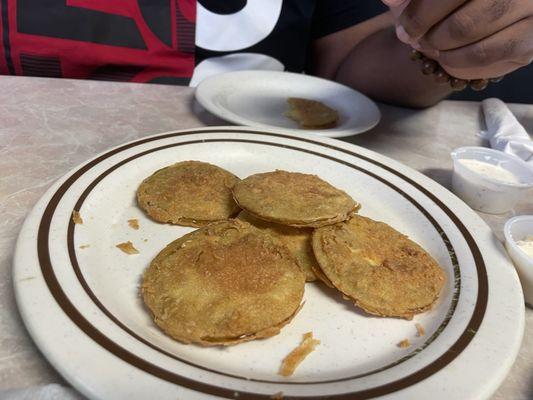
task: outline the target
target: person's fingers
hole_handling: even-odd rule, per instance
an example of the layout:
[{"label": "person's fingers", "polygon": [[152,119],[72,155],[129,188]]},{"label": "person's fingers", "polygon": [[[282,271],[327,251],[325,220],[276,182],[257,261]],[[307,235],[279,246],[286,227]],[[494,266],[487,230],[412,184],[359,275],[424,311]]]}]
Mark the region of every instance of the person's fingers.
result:
[{"label": "person's fingers", "polygon": [[530,15],[533,15],[533,1],[529,0],[475,0],[469,1],[427,32],[420,44],[440,51],[458,48],[477,42],[497,32]]},{"label": "person's fingers", "polygon": [[389,8],[391,12],[395,19],[397,19],[408,5],[410,1],[411,0],[399,0],[395,1],[391,0],[387,1],[388,0],[382,0]]},{"label": "person's fingers", "polygon": [[[465,79],[465,71],[469,69],[478,69],[483,71],[483,76],[471,77],[469,79],[493,77],[511,72],[515,69],[530,64],[533,60],[533,21],[533,17],[528,17],[502,30],[487,38],[470,45],[456,49],[445,51],[441,51],[438,58],[439,63],[447,70],[464,70],[462,76],[456,76]],[[495,70],[494,65],[499,65],[498,70]],[[502,70],[505,64],[508,70]]]},{"label": "person's fingers", "polygon": [[473,80],[495,78],[506,75],[524,66],[513,62],[501,62],[499,63],[493,64],[489,67],[479,68],[455,68],[447,66],[441,66],[447,73],[456,78],[467,80]]},{"label": "person's fingers", "polygon": [[[440,0],[436,1],[420,0],[411,0],[409,4],[398,18],[398,24],[401,32],[405,32],[406,36],[410,38],[410,42],[417,40],[426,34],[430,29],[448,16],[468,0]],[[400,40],[404,41],[401,37]]]},{"label": "person's fingers", "polygon": [[410,0],[382,0],[382,2],[386,5],[390,7],[398,7],[402,5],[404,3],[406,3]]}]

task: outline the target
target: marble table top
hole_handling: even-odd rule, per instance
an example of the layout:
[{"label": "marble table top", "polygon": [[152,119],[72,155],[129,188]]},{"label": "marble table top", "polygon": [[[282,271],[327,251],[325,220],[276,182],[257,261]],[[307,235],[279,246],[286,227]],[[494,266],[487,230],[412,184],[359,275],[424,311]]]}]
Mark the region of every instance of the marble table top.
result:
[{"label": "marble table top", "polygon": [[[14,77],[0,77],[0,213],[2,220],[0,231],[0,391],[56,383],[68,386],[36,348],[25,329],[16,307],[11,276],[11,264],[16,238],[24,218],[39,198],[53,182],[78,164],[110,147],[138,138],[160,132],[211,125],[228,125],[223,121],[210,115],[194,102],[192,89],[185,87]],[[343,139],[348,142],[368,148],[400,161],[418,170],[449,188],[451,180],[451,168],[450,151],[458,146],[483,144],[477,134],[481,128],[479,103],[445,101],[430,109],[419,111],[380,105],[384,118],[376,128],[364,134]],[[533,399],[533,310],[527,307],[525,336],[517,359],[507,378],[491,400],[522,400]],[[533,105],[510,105],[511,109],[529,132],[533,132]],[[501,240],[503,224],[512,214],[500,216],[480,214]],[[527,199],[515,209],[515,214],[533,214],[533,199]]]}]

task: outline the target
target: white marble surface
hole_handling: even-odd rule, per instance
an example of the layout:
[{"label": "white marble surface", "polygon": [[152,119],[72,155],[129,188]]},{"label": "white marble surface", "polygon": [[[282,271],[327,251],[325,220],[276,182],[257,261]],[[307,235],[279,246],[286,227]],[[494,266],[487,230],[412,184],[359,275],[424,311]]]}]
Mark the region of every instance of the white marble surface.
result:
[{"label": "white marble surface", "polygon": [[[2,223],[0,230],[0,398],[11,389],[54,383],[66,384],[38,351],[27,334],[16,308],[11,279],[11,261],[18,231],[27,213],[52,182],[83,161],[112,146],[137,138],[164,131],[225,123],[201,110],[193,102],[191,89],[183,87],[12,77],[0,77],[0,212]],[[419,170],[446,186],[450,186],[451,168],[450,151],[457,146],[482,144],[476,134],[480,129],[479,104],[475,103],[445,101],[430,110],[418,111],[382,106],[383,120],[377,128],[362,135],[348,138],[349,142],[369,148],[396,159]],[[533,400],[533,309],[526,309],[526,332],[519,356],[509,375],[491,400]],[[512,109],[529,132],[533,132],[533,105],[512,105]],[[501,239],[501,226],[511,214],[501,216],[481,215]],[[533,199],[527,199],[516,208],[516,214],[533,214]]]}]

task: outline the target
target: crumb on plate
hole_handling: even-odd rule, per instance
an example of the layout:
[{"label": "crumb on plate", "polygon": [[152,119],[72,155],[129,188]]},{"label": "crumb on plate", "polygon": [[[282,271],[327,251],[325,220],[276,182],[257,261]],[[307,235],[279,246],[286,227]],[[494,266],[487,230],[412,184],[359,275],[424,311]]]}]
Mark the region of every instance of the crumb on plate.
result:
[{"label": "crumb on plate", "polygon": [[419,323],[416,323],[415,326],[417,330],[418,336],[421,337],[425,335],[425,330],[423,326]]},{"label": "crumb on plate", "polygon": [[83,224],[83,220],[79,212],[75,210],[72,213],[72,220],[74,224]]},{"label": "crumb on plate", "polygon": [[315,348],[321,342],[313,338],[312,332],[308,332],[303,335],[300,345],[290,352],[284,359],[281,366],[279,374],[286,377],[291,376],[294,372],[298,366]]},{"label": "crumb on plate", "polygon": [[86,245],[80,245],[79,248],[81,249],[85,249],[90,247],[90,245],[88,244],[84,244]]},{"label": "crumb on plate", "polygon": [[402,340],[402,341],[398,343],[398,347],[403,348],[407,348],[411,345],[409,340],[407,339],[406,339]]},{"label": "crumb on plate", "polygon": [[138,219],[129,219],[128,222],[128,224],[132,229],[137,230],[139,229],[139,223]]},{"label": "crumb on plate", "polygon": [[125,253],[130,255],[135,254],[139,254],[139,252],[133,245],[131,241],[127,241],[127,242],[117,244],[116,247],[118,248]]}]

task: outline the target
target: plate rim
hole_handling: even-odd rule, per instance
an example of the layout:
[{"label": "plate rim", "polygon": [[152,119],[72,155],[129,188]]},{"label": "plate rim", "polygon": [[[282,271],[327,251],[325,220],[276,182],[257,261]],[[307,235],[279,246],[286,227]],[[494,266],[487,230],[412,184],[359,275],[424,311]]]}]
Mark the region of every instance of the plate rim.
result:
[{"label": "plate rim", "polygon": [[[99,183],[114,171],[139,158],[159,151],[190,144],[209,143],[245,143],[281,147],[323,157],[348,166],[381,182],[395,191],[411,203],[426,218],[441,237],[444,244],[447,249],[453,269],[454,281],[454,291],[452,295],[452,300],[444,318],[434,334],[427,338],[424,343],[403,357],[385,366],[352,376],[328,380],[299,382],[293,381],[282,382],[286,385],[302,385],[335,383],[363,378],[390,369],[419,354],[428,347],[440,336],[454,316],[461,291],[461,273],[455,250],[445,231],[430,213],[410,195],[392,183],[374,173],[332,156],[289,145],[283,145],[273,142],[265,142],[248,139],[220,139],[214,138],[192,140],[153,147],[147,150],[139,152],[120,161],[101,172],[99,176],[92,180],[78,197],[74,207],[75,211],[80,212],[85,201]],[[96,306],[121,329],[140,342],[164,355],[191,366],[210,372],[232,378],[255,382],[279,384],[281,382],[262,379],[257,379],[226,373],[203,366],[171,354],[146,340],[125,325],[103,305],[99,298],[93,292],[83,275],[76,254],[74,243],[75,230],[76,226],[73,221],[69,220],[67,231],[67,245],[70,261],[80,284]],[[351,152],[351,156],[357,158],[361,156]],[[474,263],[481,262],[475,259]],[[469,325],[464,329],[466,330],[471,326]]]},{"label": "plate rim", "polygon": [[[327,147],[334,150],[338,150],[350,154],[349,150],[342,148],[346,147],[361,151],[368,153],[366,157],[375,165],[377,161],[368,157],[376,157],[381,160],[377,162],[380,167],[390,171],[395,171],[394,167],[400,166],[407,169],[411,177],[407,176],[401,177],[423,192],[429,192],[425,185],[417,182],[411,179],[413,172],[416,177],[428,180],[434,184],[439,185],[420,173],[396,161],[364,148],[333,140],[309,136],[304,138],[299,135],[280,133],[280,130],[271,130],[255,131],[239,127],[208,127],[206,128],[194,128],[157,134],[139,139],[134,140],[107,150],[78,166],[73,169],[57,182],[64,184],[63,179],[67,180],[73,177],[76,172],[91,165],[91,163],[105,155],[109,155],[117,153],[126,146],[130,147],[161,139],[170,136],[177,136],[185,134],[200,134],[222,132],[237,134],[241,133],[248,134],[260,134],[284,136],[285,138],[293,140],[301,140]],[[53,185],[43,196],[39,201],[28,217],[21,231],[20,239],[24,230],[27,229],[27,223],[30,218],[38,207],[41,201],[46,198],[48,194],[52,192],[57,193],[56,185]],[[20,285],[14,280],[17,303],[20,307],[24,308]],[[32,337],[39,345],[39,341],[34,336],[34,334],[38,336],[38,332],[33,332],[28,328]],[[26,321],[23,310],[21,309],[24,321],[27,327],[29,321]],[[515,353],[517,353],[520,342],[518,341],[516,345]],[[475,214],[472,214],[478,219],[482,221],[480,217]],[[522,312],[522,329],[523,327],[523,310]],[[14,269],[16,268],[17,260],[15,260]],[[384,160],[388,165],[380,163]],[[267,396],[258,398],[269,398]],[[447,208],[446,204],[441,204]],[[469,230],[465,227],[468,234]],[[515,355],[510,357],[514,359]],[[341,147],[337,146],[341,143]],[[501,380],[505,375],[504,373]]]},{"label": "plate rim", "polygon": [[[376,127],[382,119],[381,111],[375,102],[363,93],[346,85],[320,77],[285,71],[259,70],[241,70],[225,72],[208,77],[201,82],[195,87],[194,96],[197,102],[208,111],[216,116],[232,123],[254,128],[283,130],[291,133],[308,134],[324,137],[335,138],[347,137],[358,135],[366,132]],[[206,88],[214,82],[230,77],[242,75],[240,74],[277,75],[287,75],[296,76],[300,79],[307,79],[319,82],[325,82],[339,86],[356,93],[365,101],[366,101],[376,114],[375,120],[370,124],[360,128],[352,129],[324,130],[325,129],[309,130],[296,128],[282,127],[262,123],[242,117],[227,109],[224,109],[218,106],[211,100],[211,96],[205,94]]]}]

